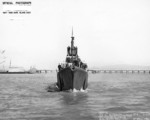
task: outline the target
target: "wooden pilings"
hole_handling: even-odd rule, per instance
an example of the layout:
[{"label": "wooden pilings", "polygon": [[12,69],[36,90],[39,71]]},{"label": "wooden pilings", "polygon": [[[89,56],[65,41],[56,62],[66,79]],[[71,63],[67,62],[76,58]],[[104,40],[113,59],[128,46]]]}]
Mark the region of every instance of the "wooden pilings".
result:
[{"label": "wooden pilings", "polygon": [[150,70],[90,70],[89,68],[88,72],[95,73],[146,73],[150,74]]},{"label": "wooden pilings", "polygon": [[37,70],[36,74],[37,73],[45,73],[45,74],[53,72],[55,70]]}]

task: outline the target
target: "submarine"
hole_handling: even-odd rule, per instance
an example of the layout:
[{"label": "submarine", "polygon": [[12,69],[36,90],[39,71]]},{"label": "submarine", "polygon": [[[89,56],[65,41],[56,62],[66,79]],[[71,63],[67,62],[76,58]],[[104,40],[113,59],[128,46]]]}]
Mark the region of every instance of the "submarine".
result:
[{"label": "submarine", "polygon": [[73,35],[73,29],[72,27],[71,44],[71,45],[67,47],[67,54],[65,59],[65,63],[60,63],[58,64],[57,77],[57,82],[53,85],[48,88],[48,92],[61,91],[68,91],[72,90],[73,92],[76,91],[83,91],[87,89],[88,85],[88,80],[87,63],[84,63],[80,58],[78,54],[78,47],[74,45],[74,41],[75,37]]},{"label": "submarine", "polygon": [[73,29],[72,27],[71,44],[71,45],[67,47],[67,53],[65,61],[65,63],[59,64],[58,67],[57,78],[57,82],[56,84],[60,91],[69,90],[85,90],[87,88],[88,84],[88,80],[87,63],[84,63],[80,58],[78,54],[78,47],[74,45],[74,42],[75,38],[73,34]]}]

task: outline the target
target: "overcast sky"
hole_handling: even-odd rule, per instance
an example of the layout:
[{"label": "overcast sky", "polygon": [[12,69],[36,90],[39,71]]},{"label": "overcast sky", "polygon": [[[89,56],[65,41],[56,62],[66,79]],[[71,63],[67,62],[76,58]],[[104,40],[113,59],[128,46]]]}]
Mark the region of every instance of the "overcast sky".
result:
[{"label": "overcast sky", "polygon": [[87,62],[89,67],[97,66],[112,65],[124,64],[137,65],[150,65],[150,0],[32,0],[31,14],[12,16],[14,15],[8,15],[2,14],[3,8],[2,3],[0,6],[0,49],[6,49],[5,55],[7,58],[5,65],[8,65],[11,59],[13,66],[22,66],[27,68],[31,66],[35,66],[38,68],[55,69],[59,63],[64,61],[67,53],[67,46],[70,45],[71,39],[71,31],[73,25],[75,40],[75,46],[78,46],[78,52],[80,57],[83,61]]}]

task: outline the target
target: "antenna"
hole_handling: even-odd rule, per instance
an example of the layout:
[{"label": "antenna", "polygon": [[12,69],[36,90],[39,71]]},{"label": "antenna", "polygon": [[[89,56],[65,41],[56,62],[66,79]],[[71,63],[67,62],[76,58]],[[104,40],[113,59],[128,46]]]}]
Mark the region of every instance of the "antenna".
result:
[{"label": "antenna", "polygon": [[72,29],[72,37],[71,35],[72,42],[74,40],[73,31],[73,26]]}]

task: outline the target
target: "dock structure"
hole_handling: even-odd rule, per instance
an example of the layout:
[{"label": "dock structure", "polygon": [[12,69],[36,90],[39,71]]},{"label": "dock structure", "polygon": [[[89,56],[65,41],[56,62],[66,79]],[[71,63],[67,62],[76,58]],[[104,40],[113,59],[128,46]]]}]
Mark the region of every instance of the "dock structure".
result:
[{"label": "dock structure", "polygon": [[55,70],[38,70],[35,72],[40,74],[41,73],[51,73]]},{"label": "dock structure", "polygon": [[95,70],[89,69],[88,72],[95,73],[149,73],[150,75],[150,70]]}]

